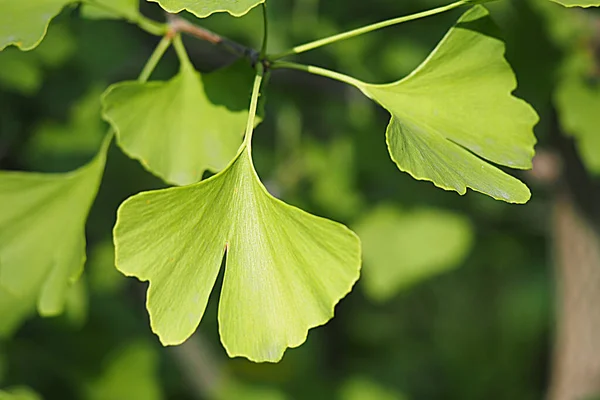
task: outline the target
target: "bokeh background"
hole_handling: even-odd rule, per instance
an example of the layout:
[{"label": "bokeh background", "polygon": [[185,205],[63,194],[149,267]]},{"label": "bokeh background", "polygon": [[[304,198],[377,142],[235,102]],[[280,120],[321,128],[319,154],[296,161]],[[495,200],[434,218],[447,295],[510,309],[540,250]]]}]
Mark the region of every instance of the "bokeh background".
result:
[{"label": "bokeh background", "polygon": [[[49,320],[33,315],[21,324],[0,330],[0,388],[21,388],[22,398],[37,398],[23,387],[28,387],[44,399],[274,399],[386,400],[391,399],[544,399],[582,399],[600,392],[600,243],[599,234],[600,112],[599,69],[596,56],[600,49],[600,15],[593,9],[565,9],[547,0],[502,0],[488,7],[505,35],[508,58],[520,82],[516,94],[531,103],[542,117],[536,129],[538,154],[533,171],[517,173],[532,188],[533,196],[528,205],[509,205],[473,192],[461,196],[415,180],[398,170],[388,155],[384,134],[389,115],[357,91],[341,83],[295,71],[274,70],[266,90],[265,119],[254,135],[255,161],[259,174],[271,193],[310,212],[343,222],[356,230],[363,240],[365,257],[362,280],[337,307],[335,318],[324,326],[311,330],[304,346],[288,350],[280,364],[254,364],[244,359],[228,359],[217,334],[217,290],[196,334],[182,346],[164,349],[151,332],[144,304],[146,284],[121,276],[114,267],[111,233],[118,205],[133,193],[166,186],[112,144],[101,188],[87,224],[88,260],[82,281],[74,288],[66,314]],[[51,24],[47,37],[38,49],[26,53],[10,48],[0,53],[0,165],[1,169],[52,172],[72,170],[88,161],[97,150],[107,126],[100,118],[100,95],[110,83],[135,79],[158,40],[124,21],[82,19],[77,7],[67,7]],[[463,9],[365,35],[303,55],[298,60],[343,72],[369,82],[384,83],[400,79],[421,63],[460,15]],[[268,0],[271,52],[278,52],[298,44],[369,23],[446,4],[438,0],[372,0]],[[257,8],[240,19],[221,14],[193,22],[250,46],[259,47],[262,34],[262,12]],[[185,37],[185,44],[197,69],[205,74],[237,61],[234,57],[204,41]],[[206,88],[213,99],[239,92],[235,107],[246,107],[252,70],[242,63],[247,72],[227,77],[217,86]],[[176,73],[179,64],[170,49],[151,79],[168,79]],[[165,20],[160,7],[142,0],[141,9],[150,19]]]}]

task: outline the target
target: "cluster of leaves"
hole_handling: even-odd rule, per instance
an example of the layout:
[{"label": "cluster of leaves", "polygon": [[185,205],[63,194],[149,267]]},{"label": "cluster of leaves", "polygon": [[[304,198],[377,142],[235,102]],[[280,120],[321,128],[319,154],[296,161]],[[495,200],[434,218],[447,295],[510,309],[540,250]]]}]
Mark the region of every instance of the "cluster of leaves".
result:
[{"label": "cluster of leaves", "polygon": [[[180,187],[137,194],[122,204],[114,231],[117,270],[150,283],[147,304],[153,330],[166,345],[183,343],[199,325],[226,253],[225,274],[218,313],[222,341],[230,356],[243,356],[255,361],[278,361],[287,347],[297,347],[305,341],[308,329],[328,322],[338,301],[348,293],[360,275],[361,245],[358,236],[341,224],[311,215],[270,196],[258,177],[252,161],[252,133],[259,120],[256,115],[265,67],[299,69],[349,83],[392,114],[386,135],[389,152],[399,169],[444,189],[464,194],[469,188],[510,203],[526,203],[530,197],[529,188],[497,166],[530,169],[535,141],[532,130],[538,119],[531,106],[511,94],[516,87],[515,77],[504,57],[504,44],[486,9],[477,4],[467,11],[420,66],[404,79],[385,85],[375,85],[317,67],[283,62],[267,54],[258,62],[249,111],[234,110],[210,100],[205,89],[222,74],[237,73],[237,66],[203,77],[193,68],[179,35],[173,37],[169,27],[146,19],[139,13],[137,1],[93,0],[84,2],[82,14],[93,18],[122,17],[155,34],[165,36],[137,81],[114,84],[102,96],[102,117],[112,125],[93,160],[76,171],[63,174],[0,172],[0,208],[11,211],[0,216],[0,333],[8,334],[35,308],[44,316],[61,314],[82,271],[85,258],[85,223],[103,174],[108,146],[115,134],[120,148],[166,182]],[[366,289],[381,300],[386,300],[405,284],[418,279],[424,268],[443,270],[459,262],[472,240],[467,222],[431,211],[409,216],[383,206],[357,225],[365,261],[375,267],[365,272]],[[12,44],[26,51],[41,43],[50,20],[71,1],[22,2],[6,0],[0,3],[0,49]],[[238,17],[264,1],[161,1],[157,2],[168,12],[188,11],[200,18],[222,10]],[[587,108],[571,108],[570,96],[581,98],[581,86],[567,79],[557,97],[564,108],[565,126],[581,134],[581,142],[598,140],[585,123]],[[166,82],[146,82],[153,68],[172,42],[181,64],[178,74]],[[428,241],[434,231],[447,246],[427,260],[409,257],[413,241]],[[386,261],[406,257],[404,270],[390,274]],[[369,239],[382,230],[390,230],[389,243]],[[448,218],[448,233],[428,226]],[[416,226],[406,238],[396,226]],[[597,169],[597,152],[585,157]],[[480,2],[459,0],[453,7]],[[217,174],[203,181],[206,170]],[[598,5],[563,2],[567,6]],[[575,60],[572,68],[582,68]]]}]

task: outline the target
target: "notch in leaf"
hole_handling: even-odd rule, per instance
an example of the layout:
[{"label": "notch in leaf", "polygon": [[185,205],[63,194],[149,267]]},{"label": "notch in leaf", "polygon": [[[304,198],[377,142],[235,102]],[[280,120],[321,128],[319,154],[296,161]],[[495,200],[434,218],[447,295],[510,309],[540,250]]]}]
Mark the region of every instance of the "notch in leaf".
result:
[{"label": "notch in leaf", "polygon": [[152,328],[164,345],[176,345],[185,341],[194,331],[200,322],[225,254],[226,262],[219,307],[219,328],[222,342],[230,356],[243,356],[258,362],[280,360],[287,347],[297,347],[305,341],[308,329],[324,324],[332,317],[335,304],[349,292],[360,275],[360,241],[354,233],[341,224],[311,215],[272,197],[260,181],[252,163],[250,143],[260,84],[260,74],[255,85],[246,138],[239,152],[227,168],[209,179],[193,185],[141,193],[126,200],[119,209],[114,234],[117,268],[126,275],[150,282],[147,297],[147,304]]},{"label": "notch in leaf", "polygon": [[430,181],[440,188],[465,194],[467,187],[503,201],[514,203],[526,203],[531,195],[526,185],[488,162],[519,169],[530,169],[536,140],[532,130],[538,120],[537,114],[527,103],[511,95],[516,86],[516,79],[504,56],[505,47],[487,10],[482,6],[475,6],[464,14],[423,63],[406,78],[390,84],[376,85],[348,79],[364,93],[389,111],[392,117],[386,132],[389,152],[400,170],[407,172],[417,179]]}]

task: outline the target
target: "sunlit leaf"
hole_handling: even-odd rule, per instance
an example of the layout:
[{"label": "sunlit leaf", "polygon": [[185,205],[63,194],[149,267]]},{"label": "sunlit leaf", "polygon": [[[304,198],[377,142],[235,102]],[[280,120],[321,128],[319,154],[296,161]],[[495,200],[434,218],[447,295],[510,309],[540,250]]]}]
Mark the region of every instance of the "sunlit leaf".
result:
[{"label": "sunlit leaf", "polygon": [[55,25],[49,30],[45,40],[34,51],[28,52],[24,52],[20,51],[16,48],[9,48],[0,53],[0,85],[4,88],[16,91],[25,95],[31,95],[36,93],[43,83],[44,73],[44,67],[56,67],[66,61],[75,49],[75,43],[66,28],[61,25]]},{"label": "sunlit leaf", "polygon": [[71,283],[77,280],[82,270],[85,257],[85,239],[84,230],[86,218],[97,191],[104,168],[107,147],[110,139],[106,138],[97,156],[88,164],[73,172],[61,174],[46,174],[19,172],[0,172],[0,209],[4,210],[0,215],[0,287],[24,302],[35,301],[40,314],[46,316],[56,315],[62,312]]},{"label": "sunlit leaf", "polygon": [[75,0],[0,0],[0,50],[10,45],[14,45],[24,50],[30,50],[37,46],[41,41],[46,33],[49,24],[52,18],[56,16],[66,4],[73,2]]},{"label": "sunlit leaf", "polygon": [[92,250],[88,257],[86,268],[90,289],[95,292],[105,294],[113,294],[126,284],[126,279],[115,269],[114,262],[114,246],[112,241],[107,241],[97,244]]},{"label": "sunlit leaf", "polygon": [[[182,56],[179,74],[169,81],[144,83],[136,82],[126,82],[113,85],[103,97],[104,116],[115,129],[120,147],[131,157],[139,160],[149,170],[167,182],[178,185],[184,185],[198,182],[206,169],[216,172],[224,168],[235,155],[242,141],[242,136],[248,111],[232,111],[221,105],[217,105],[210,101],[205,93],[203,80],[187,58]],[[205,80],[211,80],[209,75]]]},{"label": "sunlit leaf", "polygon": [[99,376],[86,385],[86,400],[127,399],[159,400],[163,398],[158,375],[158,355],[152,345],[145,342],[135,342],[111,354],[106,361]]},{"label": "sunlit leaf", "polygon": [[555,101],[563,131],[575,137],[578,151],[589,172],[600,174],[600,131],[598,127],[598,110],[600,110],[600,87],[593,77],[585,77],[593,70],[594,60],[590,60],[590,55],[585,51],[572,54],[561,72],[559,81],[555,93]]},{"label": "sunlit leaf", "polygon": [[593,7],[600,6],[600,1],[580,0],[550,0],[552,1],[567,7]]},{"label": "sunlit leaf", "polygon": [[260,181],[253,167],[249,147],[245,144],[232,163],[220,173],[195,185],[138,194],[125,201],[119,209],[117,223],[114,230],[117,268],[125,274],[150,282],[147,301],[152,328],[164,345],[178,345],[190,336],[199,324],[225,254],[226,264],[219,308],[219,328],[223,345],[230,356],[244,356],[254,361],[279,361],[287,347],[297,347],[305,341],[308,329],[324,324],[332,317],[335,304],[350,291],[359,274],[360,264],[360,244],[357,236],[340,224],[311,215],[270,196]]},{"label": "sunlit leaf", "polygon": [[266,0],[205,0],[201,1],[193,0],[148,0],[150,1],[157,2],[162,8],[171,13],[177,13],[183,10],[189,11],[200,18],[206,17],[216,12],[227,12],[232,15],[238,17],[243,15],[259,4],[264,3]]},{"label": "sunlit leaf", "polygon": [[389,111],[392,118],[387,130],[387,142],[392,158],[401,170],[409,173],[417,179],[431,181],[438,187],[464,194],[468,187],[497,199],[515,203],[525,203],[530,197],[530,192],[524,184],[488,162],[519,169],[530,168],[535,140],[532,129],[538,120],[536,113],[527,103],[510,95],[517,85],[514,74],[503,56],[504,44],[497,36],[496,28],[483,6],[475,6],[464,14],[422,65],[404,79],[394,83],[382,85],[355,83],[362,91]]},{"label": "sunlit leaf", "polygon": [[400,291],[459,265],[470,249],[473,241],[473,234],[471,226],[465,218],[450,212],[426,209],[410,211],[402,211],[391,206],[380,206],[365,215],[354,227],[362,242],[364,264],[362,281],[365,291],[373,300],[382,301],[388,300]]},{"label": "sunlit leaf", "polygon": [[98,5],[88,4],[82,4],[81,11],[82,16],[92,19],[118,19],[122,18],[135,20],[139,14],[139,0],[94,0],[94,3],[98,3]]}]

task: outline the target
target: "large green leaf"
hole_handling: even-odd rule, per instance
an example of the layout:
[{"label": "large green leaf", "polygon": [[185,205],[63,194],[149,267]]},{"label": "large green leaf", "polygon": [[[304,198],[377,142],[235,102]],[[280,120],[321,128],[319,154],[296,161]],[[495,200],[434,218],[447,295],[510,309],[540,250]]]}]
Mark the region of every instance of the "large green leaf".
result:
[{"label": "large green leaf", "polygon": [[517,87],[514,74],[503,56],[504,44],[497,36],[496,28],[484,6],[475,6],[465,13],[421,66],[404,79],[391,84],[375,85],[354,81],[355,85],[390,112],[392,118],[387,130],[387,144],[392,157],[400,169],[411,174],[416,179],[432,181],[438,187],[464,194],[467,187],[507,202],[524,203],[530,198],[530,190],[522,183],[486,161],[514,168],[530,168],[535,140],[532,129],[538,120],[537,113],[526,103],[510,94]]},{"label": "large green leaf", "polygon": [[61,174],[46,174],[15,172],[0,172],[0,209],[4,210],[0,215],[0,286],[22,302],[36,302],[40,315],[57,315],[63,311],[70,284],[80,276],[85,258],[85,239],[84,230],[86,218],[97,191],[104,168],[107,147],[110,140],[108,136],[98,154],[90,163],[73,172]]},{"label": "large green leaf", "polygon": [[600,1],[595,0],[597,1],[567,0],[550,0],[552,1],[567,7],[593,7],[600,6]]},{"label": "large green leaf", "polygon": [[232,15],[238,17],[243,15],[259,4],[263,3],[267,0],[205,0],[201,1],[195,0],[148,0],[151,1],[157,2],[162,8],[171,13],[177,13],[183,10],[189,11],[200,18],[206,17],[216,12],[227,12]]},{"label": "large green leaf", "polygon": [[73,2],[73,0],[0,0],[0,50],[10,45],[15,45],[23,50],[30,50],[37,46],[41,41],[46,33],[49,24],[52,18],[56,16],[66,4]]},{"label": "large green leaf", "polygon": [[139,160],[149,170],[167,182],[178,185],[185,185],[200,181],[205,170],[218,171],[224,168],[235,155],[241,143],[244,126],[248,115],[248,111],[232,111],[223,106],[214,104],[207,98],[203,81],[186,56],[180,54],[181,67],[177,76],[166,82],[126,82],[117,84],[108,89],[103,98],[104,117],[111,123],[116,132],[119,145],[128,155]]},{"label": "large green leaf", "polygon": [[225,253],[226,265],[219,307],[219,325],[222,342],[230,356],[244,356],[254,361],[279,361],[287,347],[297,347],[305,341],[308,329],[324,324],[332,317],[335,304],[350,291],[360,272],[360,243],[355,234],[340,224],[311,215],[270,196],[258,178],[251,159],[250,147],[246,142],[231,164],[219,174],[197,184],[138,194],[125,201],[119,209],[117,223],[114,230],[117,268],[126,275],[150,282],[147,302],[152,328],[164,345],[179,345],[194,332],[201,319]]},{"label": "large green leaf", "polygon": [[10,337],[27,317],[32,314],[35,308],[35,293],[31,294],[25,294],[21,293],[19,297],[0,286],[0,339]]},{"label": "large green leaf", "polygon": [[134,20],[139,16],[139,0],[95,0],[93,1],[99,5],[90,4],[92,3],[82,5],[81,10],[82,16],[92,19],[117,19],[122,18]]},{"label": "large green leaf", "polygon": [[384,205],[376,208],[365,215],[361,219],[354,227],[362,242],[364,263],[362,282],[369,297],[377,301],[388,300],[400,291],[459,265],[471,248],[473,237],[471,225],[465,218],[450,212],[428,209],[409,211],[401,211],[395,207]]}]

